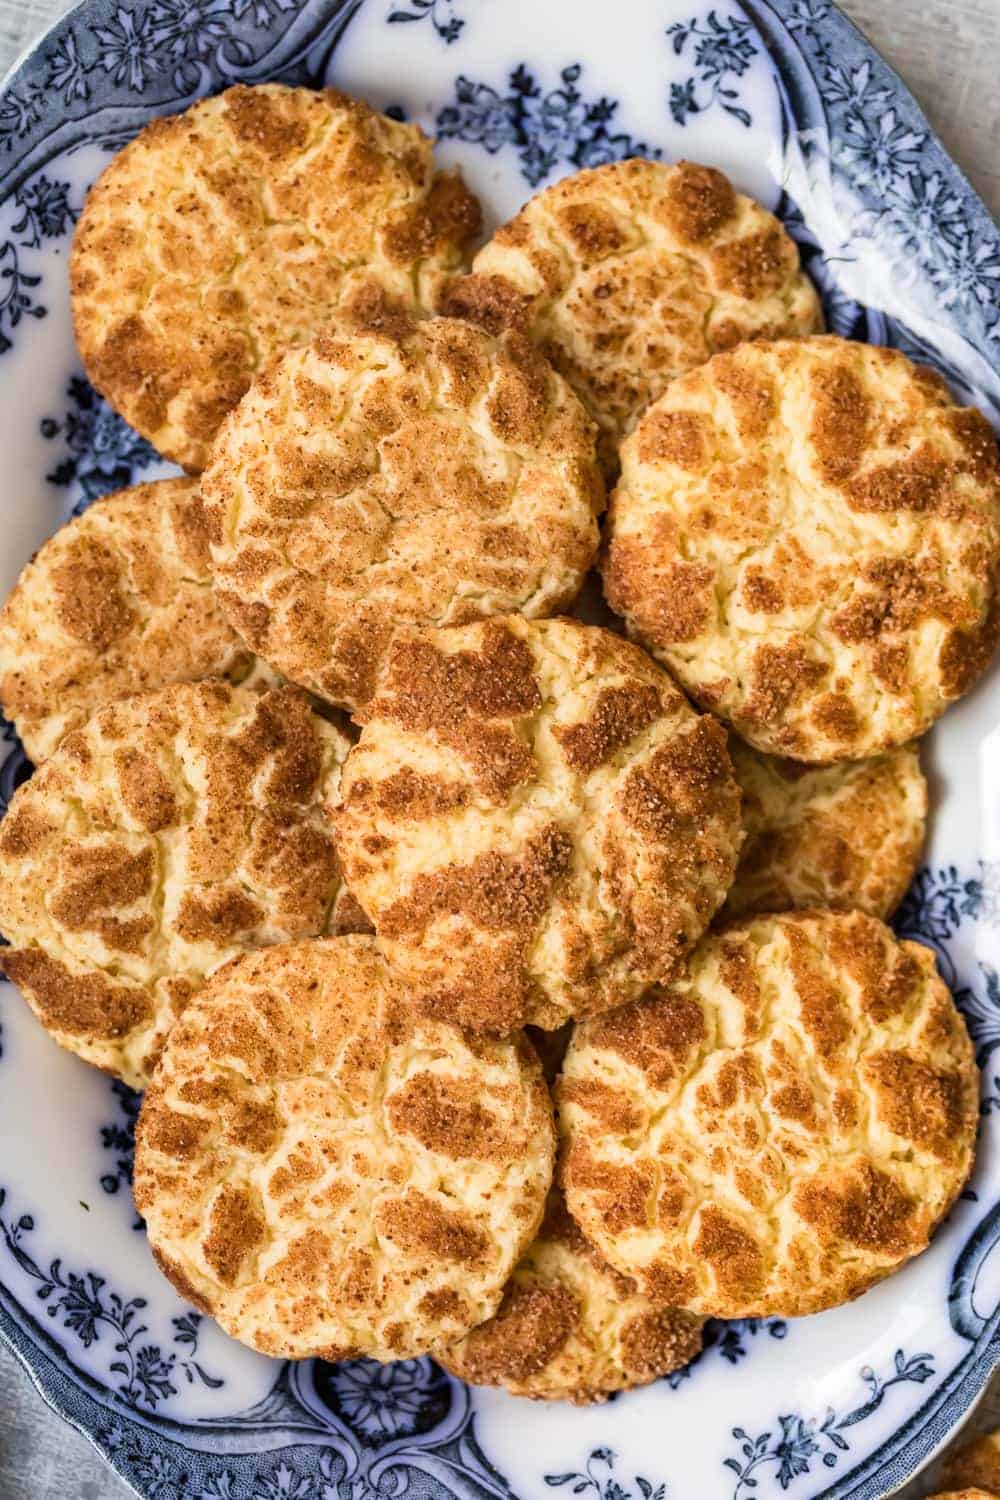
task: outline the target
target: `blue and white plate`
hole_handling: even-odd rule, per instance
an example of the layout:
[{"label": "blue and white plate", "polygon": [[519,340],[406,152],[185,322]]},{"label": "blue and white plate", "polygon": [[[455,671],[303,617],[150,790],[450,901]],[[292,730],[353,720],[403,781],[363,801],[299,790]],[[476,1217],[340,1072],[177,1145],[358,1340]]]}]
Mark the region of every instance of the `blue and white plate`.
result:
[{"label": "blue and white plate", "polygon": [[[899,929],[932,945],[968,1019],[982,1063],[982,1136],[974,1179],[926,1255],[852,1306],[796,1322],[752,1321],[712,1327],[707,1350],[689,1370],[594,1410],[539,1405],[462,1387],[425,1359],[393,1365],[272,1362],[241,1348],[180,1302],[153,1266],[129,1194],[136,1096],[55,1048],[8,985],[0,990],[0,1327],[45,1396],[149,1500],[511,1500],[745,1500],[882,1497],[922,1465],[969,1411],[1000,1352],[1000,736],[1000,668],[931,735],[925,758],[935,795],[928,861],[899,917]],[[478,0],[86,0],[33,48],[0,93],[0,450],[6,477],[0,589],[9,588],[30,551],[70,513],[127,482],[163,471],[151,449],[98,399],[80,374],[71,335],[65,261],[85,189],[118,147],[151,118],[237,80],[329,81],[422,124],[480,194],[492,223],[508,217],[532,190],[568,172],[636,153],[713,162],[782,216],[800,245],[834,331],[902,349],[939,367],[958,391],[1000,422],[1000,235],[898,79],[827,0]],[[3,803],[30,769],[9,728],[0,785]]]}]

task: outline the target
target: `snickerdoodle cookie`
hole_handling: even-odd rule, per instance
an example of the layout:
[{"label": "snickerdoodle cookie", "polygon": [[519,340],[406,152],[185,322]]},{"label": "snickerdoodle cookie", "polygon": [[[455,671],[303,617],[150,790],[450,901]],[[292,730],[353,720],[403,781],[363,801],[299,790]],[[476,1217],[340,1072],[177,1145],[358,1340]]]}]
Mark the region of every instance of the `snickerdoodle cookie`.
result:
[{"label": "snickerdoodle cookie", "polygon": [[392,120],[339,93],[269,84],[232,87],[175,115],[152,120],[110,163],[89,193],[76,231],[70,263],[74,329],[86,373],[109,402],[165,456],[196,472],[205,465],[215,431],[274,351],[306,341],[344,307],[374,298],[390,306],[429,310],[445,277],[461,267],[466,246],[479,228],[479,206],[458,175],[434,172],[431,143],[417,127]]},{"label": "snickerdoodle cookie", "polygon": [[81,724],[100,704],[174,682],[218,675],[239,682],[258,670],[252,655],[227,620],[212,590],[204,522],[195,480],[176,479],[138,485],[97,501],[53,535],[29,562],[0,613],[0,703],[35,763],[49,756],[65,733]]},{"label": "snickerdoodle cookie", "polygon": [[978,1116],[978,1075],[967,1030],[926,946],[898,941],[882,923],[862,913],[817,912],[750,918],[709,936],[697,947],[685,978],[631,1005],[577,1024],[556,1090],[564,1144],[563,1181],[570,1212],[607,1260],[654,1298],[711,1317],[809,1314],[856,1297],[922,1250],[965,1184],[972,1162]]},{"label": "snickerdoodle cookie", "polygon": [[537,1231],[552,1175],[554,1142],[551,1103],[534,1054],[524,1041],[471,1041],[445,1022],[416,1018],[371,939],[360,936],[286,945],[243,955],[216,973],[174,1028],[144,1103],[136,1134],[135,1195],[156,1259],[186,1300],[214,1316],[227,1332],[264,1353],[284,1357],[400,1359],[455,1341],[496,1311],[508,1278]]},{"label": "snickerdoodle cookie", "polygon": [[914,747],[903,747],[866,761],[845,762],[829,767],[814,767],[761,754],[731,735],[728,748],[742,792],[746,840],[723,913],[730,916],[813,907],[866,910],[870,915],[887,919],[901,901],[915,873],[924,840],[927,811],[927,785]]},{"label": "snickerdoodle cookie", "polygon": [[459,320],[399,320],[341,324],[305,348],[292,351],[266,369],[223,428],[202,488],[219,599],[244,639],[277,669],[325,698],[356,710],[371,696],[392,633],[401,624],[446,625],[516,610],[533,617],[557,612],[573,601],[597,549],[597,515],[603,504],[591,423],[567,385],[522,335],[491,336]]},{"label": "snickerdoodle cookie", "polygon": [[568,1214],[561,1192],[553,1188],[541,1231],[515,1268],[496,1315],[472,1330],[461,1342],[436,1355],[437,1361],[453,1374],[471,1384],[503,1387],[514,1395],[582,1404],[603,1400],[614,1393],[648,1383],[686,1365],[701,1351],[703,1319],[690,1313],[652,1303],[630,1278],[612,1270],[588,1242]]},{"label": "snickerdoodle cookie", "polygon": [[446,284],[440,310],[474,320],[496,332],[505,326],[528,330],[575,389],[600,427],[602,460],[609,471],[617,467],[617,445],[644,407],[663,392],[670,380],[745,339],[814,333],[823,327],[818,296],[800,266],[798,249],[778,221],[758,204],[735,191],[721,171],[683,161],[672,165],[634,158],[575,173],[540,192],[476,254],[472,274]]},{"label": "snickerdoodle cookie", "polygon": [[364,714],[362,735],[344,767],[342,807],[337,819],[345,878],[373,924],[386,956],[409,982],[418,1007],[476,1029],[502,1033],[529,1022],[553,1030],[569,1018],[622,1004],[674,974],[725,898],[742,840],[739,793],[718,721],[695,713],[665,673],[639,649],[607,631],[566,619],[534,622],[513,616],[474,625],[397,637],[378,693]]},{"label": "snickerdoodle cookie", "polygon": [[612,502],[604,574],[608,602],[696,700],[721,715],[758,749],[811,762],[860,759],[915,738],[976,681],[991,657],[1000,624],[996,585],[1000,552],[1000,466],[995,436],[981,413],[957,406],[940,378],[897,352],[825,336],[803,340],[746,344],[673,382],[622,446],[622,476]]},{"label": "snickerdoodle cookie", "polygon": [[64,1046],[140,1088],[147,1081],[168,1031],[209,972],[244,948],[365,925],[355,902],[345,891],[325,809],[335,802],[348,739],[316,712],[302,691],[285,686],[260,693],[215,680],[199,684],[177,684],[104,706],[65,739],[29,782],[18,790],[0,827],[0,930],[12,945],[2,950],[2,965],[52,1036]]}]

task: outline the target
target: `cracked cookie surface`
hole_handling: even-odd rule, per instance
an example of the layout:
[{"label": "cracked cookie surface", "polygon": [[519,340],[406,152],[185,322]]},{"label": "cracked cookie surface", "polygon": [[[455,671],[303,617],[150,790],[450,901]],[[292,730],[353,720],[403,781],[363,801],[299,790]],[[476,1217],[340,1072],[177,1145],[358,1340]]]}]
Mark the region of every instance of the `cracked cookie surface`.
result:
[{"label": "cracked cookie surface", "polygon": [[617,445],[643,409],[677,376],[745,339],[813,333],[823,327],[818,295],[801,269],[798,249],[776,218],[752,200],[735,192],[727,178],[717,170],[684,161],[672,165],[634,158],[575,173],[539,193],[475,255],[472,274],[446,283],[439,310],[471,319],[494,331],[513,326],[528,331],[575,389],[600,428],[601,458],[609,474],[617,469]]},{"label": "cracked cookie surface", "polygon": [[472,1330],[461,1342],[435,1354],[438,1364],[469,1384],[502,1387],[514,1395],[584,1404],[604,1400],[614,1393],[646,1384],[688,1364],[702,1349],[704,1320],[696,1315],[650,1302],[632,1279],[614,1271],[588,1243],[567,1212],[561,1191],[552,1189],[541,1231],[518,1263],[495,1316]]},{"label": "cracked cookie surface", "polygon": [[27,565],[0,613],[0,697],[5,715],[13,721],[27,753],[36,764],[51,753],[65,733],[79,726],[100,704],[176,682],[222,675],[235,682],[267,675],[228,622],[212,592],[205,526],[195,480],[177,479],[141,484],[96,501],[47,540]]},{"label": "cracked cookie surface", "polygon": [[153,120],[113,160],[89,192],[74,238],[70,270],[75,335],[88,378],[113,406],[165,456],[196,472],[204,467],[217,428],[272,353],[307,340],[341,309],[376,298],[391,306],[430,311],[443,278],[459,269],[481,220],[478,204],[457,174],[434,172],[431,142],[413,125],[396,122],[337,92],[265,84],[233,87],[176,115]]},{"label": "cracked cookie surface", "polygon": [[445,1022],[416,1018],[371,938],[351,937],[276,947],[242,956],[217,973],[175,1026],[142,1108],[136,1135],[135,1197],[158,1262],[184,1298],[215,1317],[229,1334],[274,1357],[414,1358],[458,1338],[494,1312],[511,1271],[538,1228],[553,1171],[554,1137],[551,1103],[536,1058],[522,1036],[510,1042],[471,1040]]},{"label": "cracked cookie surface", "polygon": [[567,385],[521,334],[494,337],[460,321],[357,317],[270,364],[226,423],[201,486],[219,599],[243,638],[276,668],[324,698],[355,710],[371,696],[392,633],[400,624],[448,625],[516,610],[532,616],[555,613],[571,604],[596,553],[603,489],[596,463],[592,425]]},{"label": "cracked cookie surface", "polygon": [[972,1164],[978,1118],[978,1074],[968,1033],[927,947],[897,940],[882,923],[861,913],[814,912],[750,918],[708,936],[693,954],[687,977],[639,1002],[577,1025],[555,1090],[563,1143],[562,1180],[571,1214],[603,1255],[651,1296],[710,1317],[799,1316],[838,1305],[864,1292],[922,1250],[963,1187]]},{"label": "cracked cookie surface", "polygon": [[696,700],[722,717],[757,749],[814,763],[864,758],[919,736],[976,681],[990,660],[1000,626],[1000,464],[995,436],[981,412],[957,406],[940,377],[898,352],[827,337],[744,345],[681,378],[648,410],[622,448],[622,476],[612,500],[603,570],[608,603]]},{"label": "cracked cookie surface", "polygon": [[103,707],[71,734],[14,797],[0,827],[0,930],[12,945],[2,950],[2,965],[51,1035],[64,1046],[136,1087],[144,1087],[170,1027],[208,974],[223,961],[250,946],[365,926],[364,918],[344,887],[325,808],[336,802],[348,738],[315,711],[304,693],[288,686],[261,692],[213,681],[200,684],[178,684]]},{"label": "cracked cookie surface", "polygon": [[730,735],[729,751],[743,795],[743,814],[747,837],[723,913],[724,917],[816,907],[862,910],[887,920],[903,898],[918,866],[926,828],[928,792],[916,749],[906,746],[870,760],[815,767],[763,755]]},{"label": "cracked cookie surface", "polygon": [[373,924],[385,954],[410,984],[417,1006],[478,1030],[503,1033],[528,1022],[552,1031],[571,1017],[620,1005],[676,971],[725,898],[742,839],[739,795],[720,724],[693,711],[667,675],[639,649],[607,631],[566,619],[533,622],[511,615],[501,620],[396,638],[378,694],[366,711],[361,739],[347,760],[337,824],[346,880]]}]

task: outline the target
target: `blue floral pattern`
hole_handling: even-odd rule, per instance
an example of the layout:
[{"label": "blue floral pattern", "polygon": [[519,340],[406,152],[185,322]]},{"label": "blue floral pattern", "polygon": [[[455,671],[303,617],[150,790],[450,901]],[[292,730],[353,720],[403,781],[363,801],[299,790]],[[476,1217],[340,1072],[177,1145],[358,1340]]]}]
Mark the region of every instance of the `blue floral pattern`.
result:
[{"label": "blue floral pattern", "polygon": [[702,22],[697,16],[685,22],[677,22],[666,28],[676,56],[688,56],[689,46],[696,70],[685,81],[671,83],[669,99],[670,114],[678,125],[686,125],[690,115],[703,112],[716,104],[747,128],[752,125],[752,114],[740,101],[740,90],[733,86],[748,70],[758,51],[749,20],[734,16],[721,17],[713,8]]},{"label": "blue floral pattern", "polygon": [[625,1488],[615,1475],[616,1453],[608,1447],[599,1447],[592,1451],[582,1471],[545,1475],[545,1483],[554,1489],[569,1485],[572,1496],[589,1495],[592,1500],[664,1500],[668,1490],[663,1482],[655,1485],[644,1476],[636,1476],[632,1487]]},{"label": "blue floral pattern", "polygon": [[35,300],[35,290],[40,284],[42,276],[29,274],[21,265],[18,247],[14,242],[8,241],[0,246],[0,356],[13,347],[12,336],[24,317],[39,319],[46,316],[47,309]]},{"label": "blue floral pattern", "polygon": [[515,1500],[510,1489],[482,1453],[473,1433],[471,1408],[464,1389],[426,1359],[385,1367],[366,1361],[325,1369],[355,1373],[352,1402],[358,1402],[351,1421],[338,1409],[334,1426],[311,1429],[305,1408],[295,1407],[295,1426],[327,1441],[286,1446],[276,1453],[262,1454],[249,1474],[245,1462],[219,1462],[216,1455],[180,1448],[176,1443],[119,1420],[103,1423],[96,1432],[97,1441],[122,1473],[147,1496],[169,1496],[171,1500],[358,1500],[409,1493],[437,1500],[456,1494],[464,1500]]},{"label": "blue floral pattern", "polygon": [[21,218],[13,226],[13,233],[22,237],[22,245],[37,249],[43,239],[59,237],[68,232],[78,217],[78,211],[69,205],[69,183],[50,180],[45,174],[40,174],[34,182],[15,192],[14,200],[21,213]]},{"label": "blue floral pattern", "polygon": [[[19,1268],[35,1283],[35,1296],[45,1304],[48,1317],[61,1320],[61,1327],[73,1333],[86,1350],[107,1335],[113,1342],[107,1367],[109,1382],[128,1406],[153,1411],[161,1401],[178,1393],[174,1381],[177,1369],[182,1369],[189,1381],[195,1378],[214,1388],[223,1383],[206,1373],[193,1357],[197,1350],[197,1325],[189,1318],[174,1319],[174,1341],[191,1352],[182,1358],[177,1351],[162,1352],[160,1345],[141,1341],[148,1328],[139,1318],[148,1301],[142,1297],[125,1298],[108,1288],[104,1278],[92,1271],[83,1273],[64,1270],[61,1258],[52,1259],[47,1270],[38,1264],[24,1242],[36,1227],[33,1216],[24,1212],[15,1219],[5,1219],[0,1212],[0,1237]],[[0,1211],[6,1205],[7,1191],[0,1187]]]},{"label": "blue floral pattern", "polygon": [[30,778],[34,768],[21,743],[13,724],[0,716],[0,800],[0,818],[5,814],[10,801],[18,787]]},{"label": "blue floral pattern", "polygon": [[[52,180],[42,173],[14,190],[13,205],[19,216],[11,226],[10,237],[0,245],[0,356],[13,347],[13,333],[25,318],[40,319],[46,316],[47,308],[36,299],[36,290],[41,284],[41,275],[28,270],[22,262],[22,251],[40,248],[43,240],[63,238],[75,221],[78,212],[69,205],[69,184]],[[34,115],[35,104],[8,93],[0,103],[0,144],[27,129]]]},{"label": "blue floral pattern", "polygon": [[40,424],[41,435],[47,440],[61,439],[65,453],[46,474],[47,481],[59,487],[77,485],[82,493],[72,512],[76,515],[95,499],[136,482],[142,471],[160,460],[153,447],[141,437],[100,397],[82,375],[72,376],[67,385],[68,407],[61,418],[45,417]]},{"label": "blue floral pattern", "polygon": [[892,267],[901,284],[918,291],[930,317],[943,308],[959,313],[965,338],[974,348],[1000,338],[1000,261],[994,226],[954,172],[916,106],[881,60],[857,46],[836,45],[831,7],[822,0],[748,0],[751,17],[762,10],[770,21],[778,10],[799,55],[776,55],[779,71],[788,66],[788,82],[794,90],[794,74],[804,66],[819,85],[824,119],[794,122],[807,167],[833,175],[838,203],[844,212],[843,236],[855,256],[863,242],[877,242],[883,250],[895,242],[899,252]]},{"label": "blue floral pattern", "polygon": [[794,1481],[810,1473],[813,1459],[818,1458],[826,1469],[834,1468],[851,1446],[844,1433],[863,1421],[880,1407],[890,1389],[904,1383],[924,1384],[934,1373],[933,1355],[922,1353],[907,1357],[902,1350],[896,1350],[892,1373],[883,1379],[866,1365],[859,1374],[867,1390],[867,1399],[843,1415],[829,1409],[821,1419],[805,1419],[796,1413],[778,1416],[776,1430],[767,1430],[752,1438],[741,1427],[733,1428],[733,1437],[739,1442],[741,1459],[730,1457],[722,1461],[738,1476],[731,1500],[746,1500],[747,1493],[758,1485],[761,1468],[774,1465],[781,1491],[787,1491]]},{"label": "blue floral pattern", "polygon": [[956,933],[964,917],[976,919],[982,907],[983,887],[981,879],[962,876],[954,865],[936,869],[924,868],[918,872],[894,918],[894,926],[901,935],[923,938],[933,944],[945,944]]},{"label": "blue floral pattern", "polygon": [[[99,1179],[104,1193],[116,1196],[122,1188],[130,1189],[133,1179],[135,1131],[142,1097],[116,1078],[111,1083],[111,1092],[118,1105],[120,1118],[100,1125],[100,1137],[102,1148],[113,1156],[112,1165]],[[133,1228],[140,1231],[143,1227],[143,1221],[136,1215],[133,1220]]]},{"label": "blue floral pattern", "polygon": [[457,41],[465,25],[465,19],[455,15],[457,0],[408,0],[408,3],[390,10],[388,20],[390,24],[415,22],[429,19],[437,35],[448,45]]},{"label": "blue floral pattern", "polygon": [[[1000,979],[994,970],[981,965],[981,975],[974,984],[963,983],[948,947],[964,920],[997,920],[998,900],[997,867],[983,862],[980,877],[964,877],[955,866],[921,869],[892,921],[898,935],[920,941],[933,948],[941,971],[964,1015],[980,1067],[984,1069],[992,1053],[1000,1044]],[[981,1102],[984,1115],[1000,1111],[1000,1077],[987,1075],[987,1087]]]},{"label": "blue floral pattern", "polygon": [[541,184],[557,165],[584,169],[635,156],[660,157],[660,150],[614,129],[619,103],[602,96],[587,102],[578,85],[584,69],[578,62],[562,68],[559,84],[545,91],[530,68],[522,62],[510,74],[505,91],[460,75],[456,82],[455,102],[439,112],[435,127],[440,138],[455,138],[482,146],[490,155],[510,146],[518,152],[523,177],[533,188]]},{"label": "blue floral pattern", "polygon": [[447,1376],[428,1359],[411,1359],[385,1365],[367,1359],[337,1364],[320,1363],[314,1376],[321,1399],[340,1416],[365,1444],[374,1447],[388,1440],[413,1437],[434,1428],[446,1413],[451,1403],[450,1384]]},{"label": "blue floral pattern", "polygon": [[783,1341],[788,1335],[790,1325],[782,1318],[747,1318],[725,1322],[711,1321],[705,1329],[705,1349],[716,1348],[721,1358],[732,1365],[740,1364],[748,1355],[751,1341],[759,1334],[765,1333],[774,1340]]}]

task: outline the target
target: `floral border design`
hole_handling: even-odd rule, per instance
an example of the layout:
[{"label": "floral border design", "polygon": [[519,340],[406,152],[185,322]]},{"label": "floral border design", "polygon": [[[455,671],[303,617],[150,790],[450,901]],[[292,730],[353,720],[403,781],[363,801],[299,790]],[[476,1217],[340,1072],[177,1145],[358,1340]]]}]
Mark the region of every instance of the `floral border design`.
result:
[{"label": "floral border design", "polygon": [[460,75],[456,81],[454,102],[440,111],[435,122],[438,136],[480,145],[491,155],[510,145],[518,152],[522,175],[532,188],[539,186],[560,163],[583,170],[637,155],[658,159],[662,152],[624,132],[612,133],[620,103],[603,96],[587,101],[578,86],[584,70],[578,61],[561,68],[558,84],[544,90],[529,66],[523,61],[509,73],[504,94],[498,87]]},{"label": "floral border design", "polygon": [[[785,131],[784,182],[795,212],[823,224],[821,282],[834,285],[843,298],[843,268],[888,245],[894,249],[892,284],[882,289],[888,302],[906,310],[907,321],[867,309],[868,330],[854,334],[898,347],[916,359],[936,366],[965,396],[987,407],[1000,425],[1000,380],[997,376],[995,343],[1000,339],[1000,238],[984,206],[941,146],[905,85],[829,0],[742,0],[742,7],[761,36],[780,81]],[[814,276],[821,262],[806,259]]]},{"label": "floral border design", "polygon": [[608,1447],[598,1447],[591,1451],[582,1471],[544,1475],[544,1482],[551,1488],[570,1486],[572,1496],[588,1494],[595,1500],[636,1500],[637,1496],[644,1500],[666,1500],[667,1486],[661,1482],[655,1486],[646,1477],[636,1475],[633,1488],[625,1489],[614,1472],[617,1456],[614,1450]]},{"label": "floral border design", "polygon": [[[161,1345],[141,1340],[150,1329],[139,1319],[148,1302],[143,1297],[126,1298],[107,1288],[105,1278],[92,1271],[76,1272],[65,1269],[60,1257],[51,1261],[47,1270],[40,1266],[25,1243],[35,1228],[35,1218],[27,1213],[6,1220],[0,1212],[0,1236],[20,1270],[35,1283],[35,1296],[45,1304],[48,1317],[61,1321],[62,1328],[74,1334],[85,1350],[100,1342],[103,1330],[114,1340],[108,1365],[109,1386],[129,1406],[154,1411],[160,1402],[178,1393],[174,1380],[176,1372],[181,1370],[190,1384],[197,1379],[210,1388],[221,1388],[223,1381],[207,1373],[197,1360],[200,1316],[192,1312],[173,1319],[174,1341],[182,1351],[161,1352]],[[0,1211],[7,1202],[7,1189],[0,1187]]]},{"label": "floral border design", "polygon": [[926,1353],[907,1356],[898,1348],[893,1359],[893,1373],[883,1379],[868,1366],[861,1368],[860,1377],[869,1392],[865,1401],[841,1416],[830,1408],[821,1419],[805,1419],[796,1413],[778,1416],[776,1433],[768,1430],[752,1438],[740,1427],[733,1428],[733,1436],[739,1443],[743,1463],[731,1456],[722,1462],[738,1476],[731,1500],[747,1500],[747,1491],[755,1489],[760,1479],[753,1477],[763,1466],[775,1465],[779,1486],[786,1492],[797,1479],[810,1474],[812,1459],[819,1456],[825,1469],[834,1468],[851,1446],[844,1432],[864,1420],[880,1407],[890,1388],[903,1383],[924,1383],[935,1374],[933,1355]]},{"label": "floral border design", "polygon": [[430,20],[434,31],[448,47],[457,41],[465,26],[465,19],[455,15],[455,9],[460,0],[406,0],[406,2],[389,12],[387,19],[390,24],[409,23]]},{"label": "floral border design", "polygon": [[749,69],[753,58],[759,53],[750,21],[746,18],[730,15],[721,20],[717,11],[712,8],[703,20],[699,16],[670,25],[666,30],[676,56],[687,56],[690,41],[694,71],[682,82],[675,82],[670,85],[669,106],[671,116],[678,125],[686,125],[690,115],[704,112],[716,105],[749,129],[752,124],[752,114],[740,101],[738,81]]},{"label": "floral border design", "polygon": [[135,483],[142,471],[161,461],[150,443],[139,435],[98,394],[81,373],[70,377],[66,387],[67,406],[61,418],[46,415],[39,423],[40,434],[47,441],[60,440],[65,451],[45,477],[50,484],[59,487],[79,486],[80,494],[72,513],[78,514],[95,499]]}]

